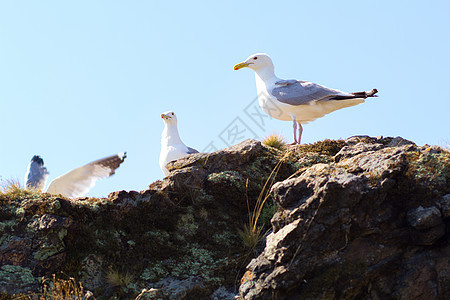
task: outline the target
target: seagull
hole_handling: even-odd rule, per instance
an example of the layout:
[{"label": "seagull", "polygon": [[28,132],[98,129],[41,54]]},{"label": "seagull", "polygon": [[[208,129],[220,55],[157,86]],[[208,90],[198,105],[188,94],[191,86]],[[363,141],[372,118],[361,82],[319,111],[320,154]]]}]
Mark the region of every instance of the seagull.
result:
[{"label": "seagull", "polygon": [[[126,158],[126,151],[118,154],[97,160],[85,165],[74,169],[54,179],[48,186],[45,192],[55,195],[61,195],[68,198],[77,198],[85,196],[95,184],[98,179],[106,178],[114,174],[116,170]],[[43,192],[49,173],[44,165],[43,159],[39,156],[35,154],[29,164],[25,176],[25,187],[29,189],[36,189]]]},{"label": "seagull", "polygon": [[174,112],[169,111],[161,114],[161,118],[162,118],[165,126],[161,138],[161,149],[159,161],[160,167],[164,175],[164,176],[168,176],[170,173],[166,166],[170,162],[178,159],[192,153],[198,153],[198,151],[185,145],[180,138],[177,127],[177,118]]},{"label": "seagull", "polygon": [[[292,79],[288,80],[284,80],[277,77],[274,72],[274,65],[269,55],[262,53],[258,53],[250,56],[243,62],[239,63],[234,66],[234,70],[238,70],[242,68],[247,67],[255,71],[256,84],[259,104],[263,111],[272,117],[281,120],[293,122],[294,136],[294,140],[293,144],[300,144],[303,129],[301,124],[305,124],[334,111],[339,109],[356,105],[364,102],[367,97],[376,97],[377,90],[349,93],[327,87],[311,82]],[[297,128],[298,123],[298,140],[296,134]]]}]

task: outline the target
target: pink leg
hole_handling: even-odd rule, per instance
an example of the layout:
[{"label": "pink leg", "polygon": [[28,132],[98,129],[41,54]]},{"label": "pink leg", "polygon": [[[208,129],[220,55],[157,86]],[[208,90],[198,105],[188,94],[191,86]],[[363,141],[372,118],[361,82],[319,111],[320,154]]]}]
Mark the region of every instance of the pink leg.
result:
[{"label": "pink leg", "polygon": [[297,144],[297,123],[294,117],[293,119],[292,117],[293,121],[293,128],[294,138],[294,142],[290,144],[293,145]]},{"label": "pink leg", "polygon": [[297,132],[299,132],[298,143],[299,144],[301,143],[301,139],[303,130],[301,123],[298,123],[299,127],[299,131]]}]

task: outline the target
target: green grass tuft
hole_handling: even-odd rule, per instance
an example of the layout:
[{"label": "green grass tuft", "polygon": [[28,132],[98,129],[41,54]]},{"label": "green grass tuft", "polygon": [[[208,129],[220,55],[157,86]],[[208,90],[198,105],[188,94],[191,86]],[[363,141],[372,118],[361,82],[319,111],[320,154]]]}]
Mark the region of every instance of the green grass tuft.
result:
[{"label": "green grass tuft", "polygon": [[126,288],[132,282],[134,278],[131,274],[127,273],[122,273],[116,270],[112,269],[111,269],[107,272],[106,277],[106,282],[112,287],[117,287]]},{"label": "green grass tuft", "polygon": [[263,227],[264,226],[252,226],[252,224],[245,224],[243,229],[242,230],[238,229],[238,233],[242,240],[245,246],[250,249],[254,249],[262,239],[263,237],[262,233]]}]

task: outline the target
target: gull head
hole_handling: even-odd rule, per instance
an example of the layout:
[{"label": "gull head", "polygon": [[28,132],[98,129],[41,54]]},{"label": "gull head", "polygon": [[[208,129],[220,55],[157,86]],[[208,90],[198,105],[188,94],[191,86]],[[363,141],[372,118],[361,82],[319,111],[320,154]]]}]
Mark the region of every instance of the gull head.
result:
[{"label": "gull head", "polygon": [[247,67],[256,71],[267,67],[271,67],[273,70],[273,64],[271,59],[270,56],[264,53],[257,53],[250,56],[244,61],[235,65],[233,70],[238,70],[242,68]]},{"label": "gull head", "polygon": [[31,162],[33,163],[34,162],[38,164],[39,166],[43,166],[44,164],[44,162],[42,158],[38,155],[34,155],[32,158]]},{"label": "gull head", "polygon": [[177,122],[177,118],[174,112],[172,111],[168,111],[161,114],[161,118],[162,118],[165,124],[176,124]]}]

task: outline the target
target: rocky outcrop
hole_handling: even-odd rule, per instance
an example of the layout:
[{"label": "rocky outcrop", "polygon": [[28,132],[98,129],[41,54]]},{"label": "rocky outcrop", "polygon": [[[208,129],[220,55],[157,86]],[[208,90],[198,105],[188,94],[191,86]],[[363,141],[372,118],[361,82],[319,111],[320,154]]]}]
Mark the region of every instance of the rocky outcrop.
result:
[{"label": "rocky outcrop", "polygon": [[448,299],[450,295],[450,259],[448,206],[450,189],[449,182],[449,153],[436,147],[420,147],[397,139],[395,147],[386,140],[367,142],[368,138],[362,142],[347,140],[347,144],[334,157],[334,162],[329,164],[316,164],[297,176],[277,183],[272,187],[271,194],[280,208],[272,219],[273,231],[268,237],[264,251],[249,264],[240,289],[243,299]]},{"label": "rocky outcrop", "polygon": [[[88,198],[71,200],[35,192],[17,189],[0,195],[1,210],[0,215],[0,284],[0,292],[10,294],[39,291],[41,277],[49,278],[53,273],[62,278],[74,277],[98,297],[132,299],[144,289],[141,299],[151,296],[174,299],[202,298],[211,295],[236,295],[238,279],[249,260],[249,250],[244,247],[238,233],[248,219],[248,205],[253,206],[271,172],[283,155],[280,151],[263,145],[259,142],[250,140],[232,147],[209,154],[193,154],[170,165],[172,172],[166,179],[151,184],[148,190],[140,192],[116,192],[103,199]],[[276,178],[286,178],[295,171],[294,162],[284,164]]]},{"label": "rocky outcrop", "polygon": [[[42,278],[72,278],[99,299],[233,299],[237,294],[246,299],[382,299],[449,298],[449,252],[448,239],[450,210],[449,153],[437,147],[418,147],[411,142],[400,138],[373,138],[365,136],[336,141],[325,140],[311,145],[292,146],[283,152],[252,140],[212,153],[193,154],[168,165],[171,176],[151,184],[146,191],[115,192],[102,199],[85,198],[73,200],[14,188],[0,195],[0,299],[8,299],[14,294],[36,294],[42,290]],[[269,224],[271,210],[263,211],[258,224],[271,229],[271,233],[254,250],[246,248],[238,232],[249,221],[249,212],[270,188],[269,201],[280,206]]]}]

